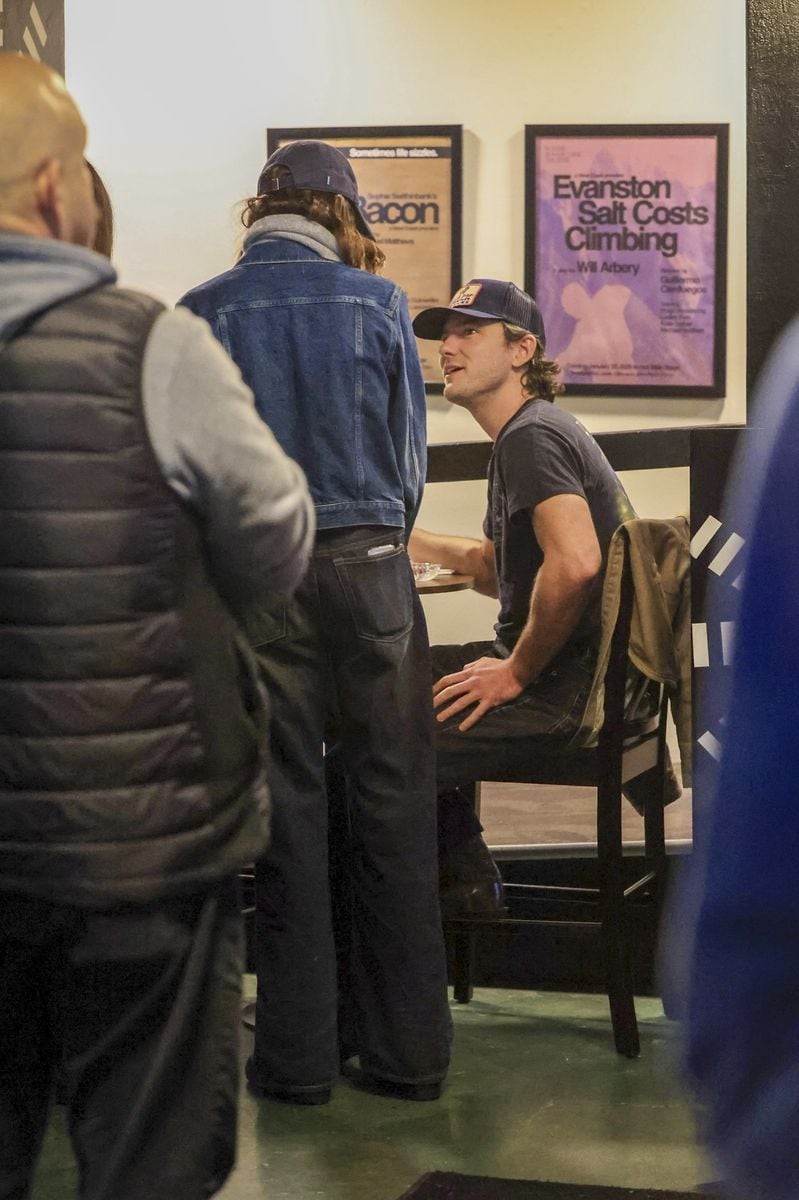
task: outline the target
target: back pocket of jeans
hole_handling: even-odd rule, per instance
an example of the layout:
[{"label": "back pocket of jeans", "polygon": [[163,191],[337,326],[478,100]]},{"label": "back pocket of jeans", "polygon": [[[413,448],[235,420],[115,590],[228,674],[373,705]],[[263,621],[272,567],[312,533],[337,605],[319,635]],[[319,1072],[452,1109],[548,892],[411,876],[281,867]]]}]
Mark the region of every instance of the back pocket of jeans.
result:
[{"label": "back pocket of jeans", "polygon": [[406,551],[401,547],[388,554],[372,557],[342,558],[334,560],[335,569],[346,597],[351,616],[358,636],[367,640],[388,641],[399,639],[407,634],[413,624],[412,575]]}]

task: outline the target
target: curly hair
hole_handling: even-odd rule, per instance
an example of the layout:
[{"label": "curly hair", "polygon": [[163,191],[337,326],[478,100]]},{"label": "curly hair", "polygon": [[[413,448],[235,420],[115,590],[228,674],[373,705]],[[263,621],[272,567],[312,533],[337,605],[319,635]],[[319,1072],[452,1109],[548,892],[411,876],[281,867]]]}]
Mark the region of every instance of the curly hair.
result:
[{"label": "curly hair", "polygon": [[[348,265],[375,274],[379,273],[385,262],[385,255],[374,240],[361,233],[356,224],[354,210],[350,201],[342,195],[306,188],[288,188],[245,199],[241,213],[241,221],[246,229],[263,217],[282,213],[300,215],[320,224],[334,235],[343,261]],[[276,177],[287,170],[278,163],[273,169]]]},{"label": "curly hair", "polygon": [[[564,391],[563,385],[556,382],[556,378],[560,373],[561,369],[558,363],[545,357],[544,347],[538,339],[533,357],[527,365],[521,379],[522,388],[530,398],[539,398],[554,402],[556,396]],[[519,341],[525,336],[531,331],[507,322],[502,322],[507,342]]]}]

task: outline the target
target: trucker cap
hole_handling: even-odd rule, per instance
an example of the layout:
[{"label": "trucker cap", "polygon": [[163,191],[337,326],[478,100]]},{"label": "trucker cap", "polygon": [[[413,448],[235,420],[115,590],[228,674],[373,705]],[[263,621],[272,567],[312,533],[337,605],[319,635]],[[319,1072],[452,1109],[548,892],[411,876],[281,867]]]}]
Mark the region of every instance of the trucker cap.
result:
[{"label": "trucker cap", "polygon": [[[361,233],[370,238],[374,236],[361,211],[357,180],[346,156],[334,147],[322,141],[302,139],[284,145],[270,155],[258,179],[257,194],[263,195],[288,189],[307,188],[314,190],[340,194],[350,201],[355,211],[356,223]],[[270,170],[279,164],[283,169],[276,178],[269,178]]]},{"label": "trucker cap", "polygon": [[413,319],[413,329],[417,336],[426,339],[440,339],[445,321],[455,312],[481,319],[503,321],[520,327],[534,334],[543,347],[545,342],[544,323],[540,312],[533,298],[511,282],[479,278],[471,280],[457,291],[447,307],[435,307],[423,310]]}]

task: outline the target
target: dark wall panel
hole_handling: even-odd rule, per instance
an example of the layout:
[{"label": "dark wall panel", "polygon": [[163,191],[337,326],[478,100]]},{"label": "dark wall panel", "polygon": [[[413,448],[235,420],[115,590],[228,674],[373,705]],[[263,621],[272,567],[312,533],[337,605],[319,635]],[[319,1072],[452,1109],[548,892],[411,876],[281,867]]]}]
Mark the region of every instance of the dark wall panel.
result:
[{"label": "dark wall panel", "polygon": [[748,86],[748,376],[750,388],[776,335],[799,309],[799,56],[799,3],[795,0],[747,0]]},{"label": "dark wall panel", "polygon": [[5,0],[0,5],[0,48],[7,51],[20,52],[45,63],[60,73],[64,74],[64,0]]}]

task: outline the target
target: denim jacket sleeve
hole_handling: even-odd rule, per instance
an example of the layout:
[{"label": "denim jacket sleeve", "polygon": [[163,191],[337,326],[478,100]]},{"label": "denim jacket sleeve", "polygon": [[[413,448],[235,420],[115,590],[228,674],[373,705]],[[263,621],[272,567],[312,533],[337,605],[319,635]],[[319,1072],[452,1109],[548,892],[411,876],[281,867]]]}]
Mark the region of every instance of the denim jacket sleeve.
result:
[{"label": "denim jacket sleeve", "polygon": [[411,533],[421,503],[426,476],[427,454],[426,397],[420,361],[405,294],[400,291],[397,312],[399,331],[390,378],[392,393],[390,409],[396,457],[402,471],[406,519],[405,527],[406,537]]}]

